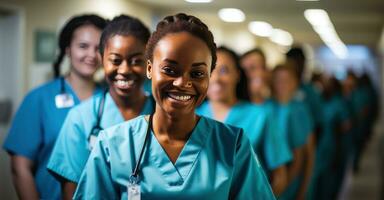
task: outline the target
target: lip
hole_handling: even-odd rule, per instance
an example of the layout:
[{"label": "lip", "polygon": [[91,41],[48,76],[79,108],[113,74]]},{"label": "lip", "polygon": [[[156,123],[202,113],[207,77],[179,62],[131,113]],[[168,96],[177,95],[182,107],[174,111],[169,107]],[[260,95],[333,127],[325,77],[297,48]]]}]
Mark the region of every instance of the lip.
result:
[{"label": "lip", "polygon": [[137,85],[137,81],[135,80],[130,80],[124,79],[126,80],[118,79],[120,80],[115,80],[114,83],[113,83],[115,87],[122,90],[126,90],[134,87]]},{"label": "lip", "polygon": [[187,104],[192,101],[195,97],[197,95],[185,92],[173,91],[169,91],[165,93],[166,98],[170,100],[171,102],[181,104]]}]

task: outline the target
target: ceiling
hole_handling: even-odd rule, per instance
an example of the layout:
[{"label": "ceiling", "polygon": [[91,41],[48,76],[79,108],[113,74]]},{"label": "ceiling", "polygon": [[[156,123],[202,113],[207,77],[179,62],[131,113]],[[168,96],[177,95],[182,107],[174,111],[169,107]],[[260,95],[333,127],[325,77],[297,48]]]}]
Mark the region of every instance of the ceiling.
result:
[{"label": "ceiling", "polygon": [[[335,28],[342,41],[346,44],[357,44],[366,45],[372,48],[377,48],[384,24],[384,0],[321,0],[317,2],[303,2],[292,0],[215,0],[211,3],[207,4],[194,4],[188,3],[183,0],[131,0],[150,7],[159,12],[168,13],[181,12],[202,13],[209,14],[212,18],[216,18],[222,26],[230,28],[247,28],[247,22],[254,20],[260,20],[269,22],[272,26],[286,30],[292,34],[296,43],[306,43],[319,46],[322,42],[318,35],[314,32],[311,26],[304,17],[303,13],[305,9],[314,8],[325,9],[328,13]],[[218,9],[226,7],[235,7],[241,9],[246,15],[246,21],[239,24],[231,24],[219,21],[217,15]]]}]

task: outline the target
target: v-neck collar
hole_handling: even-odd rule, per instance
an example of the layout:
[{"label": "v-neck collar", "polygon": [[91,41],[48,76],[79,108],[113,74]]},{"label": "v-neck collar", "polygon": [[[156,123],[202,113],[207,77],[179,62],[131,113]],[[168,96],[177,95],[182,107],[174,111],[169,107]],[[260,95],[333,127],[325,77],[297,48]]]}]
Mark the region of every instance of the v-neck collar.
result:
[{"label": "v-neck collar", "polygon": [[209,133],[211,133],[210,128],[207,123],[205,118],[201,117],[192,132],[191,135],[180,153],[174,165],[165,151],[151,130],[149,146],[150,156],[155,165],[159,170],[163,177],[170,186],[178,186],[182,185],[190,173],[194,165],[198,158],[200,152],[204,147],[206,143],[207,139]]}]

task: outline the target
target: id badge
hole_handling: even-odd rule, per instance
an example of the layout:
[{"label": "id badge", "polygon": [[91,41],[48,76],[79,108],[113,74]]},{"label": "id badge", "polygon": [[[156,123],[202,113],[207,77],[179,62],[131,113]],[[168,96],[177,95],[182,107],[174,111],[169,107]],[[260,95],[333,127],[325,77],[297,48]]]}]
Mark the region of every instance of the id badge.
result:
[{"label": "id badge", "polygon": [[127,194],[128,200],[141,200],[141,194],[140,185],[134,182],[132,183],[128,183],[127,190],[128,196]]},{"label": "id badge", "polygon": [[65,93],[61,94],[59,94],[55,96],[55,103],[57,108],[68,108],[73,106],[74,104],[74,100],[72,96],[72,95]]},{"label": "id badge", "polygon": [[88,145],[89,150],[92,150],[96,142],[97,138],[95,135],[91,135],[89,138]]}]

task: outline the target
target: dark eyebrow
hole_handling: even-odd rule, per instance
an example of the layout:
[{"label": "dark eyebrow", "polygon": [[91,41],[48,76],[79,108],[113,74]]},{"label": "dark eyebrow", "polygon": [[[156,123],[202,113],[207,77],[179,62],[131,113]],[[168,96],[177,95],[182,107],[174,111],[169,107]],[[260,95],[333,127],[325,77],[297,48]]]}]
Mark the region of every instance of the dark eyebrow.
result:
[{"label": "dark eyebrow", "polygon": [[163,60],[169,63],[177,65],[178,63],[179,62],[169,59],[168,60],[167,58]]},{"label": "dark eyebrow", "polygon": [[[130,58],[137,56],[142,55],[144,54],[140,52],[139,52],[134,53],[127,56]],[[112,52],[112,53],[109,54],[112,55],[113,55],[121,57],[121,54]]]},{"label": "dark eyebrow", "polygon": [[[198,62],[200,63],[194,63],[193,62],[192,67],[197,67],[202,65],[207,66],[207,64],[203,62]],[[164,61],[169,62],[169,63],[177,65],[178,63],[179,62],[169,59],[164,59]]]},{"label": "dark eyebrow", "polygon": [[207,64],[203,62],[199,62],[201,63],[196,63],[192,64],[192,67],[202,66],[201,65],[207,66]]}]

